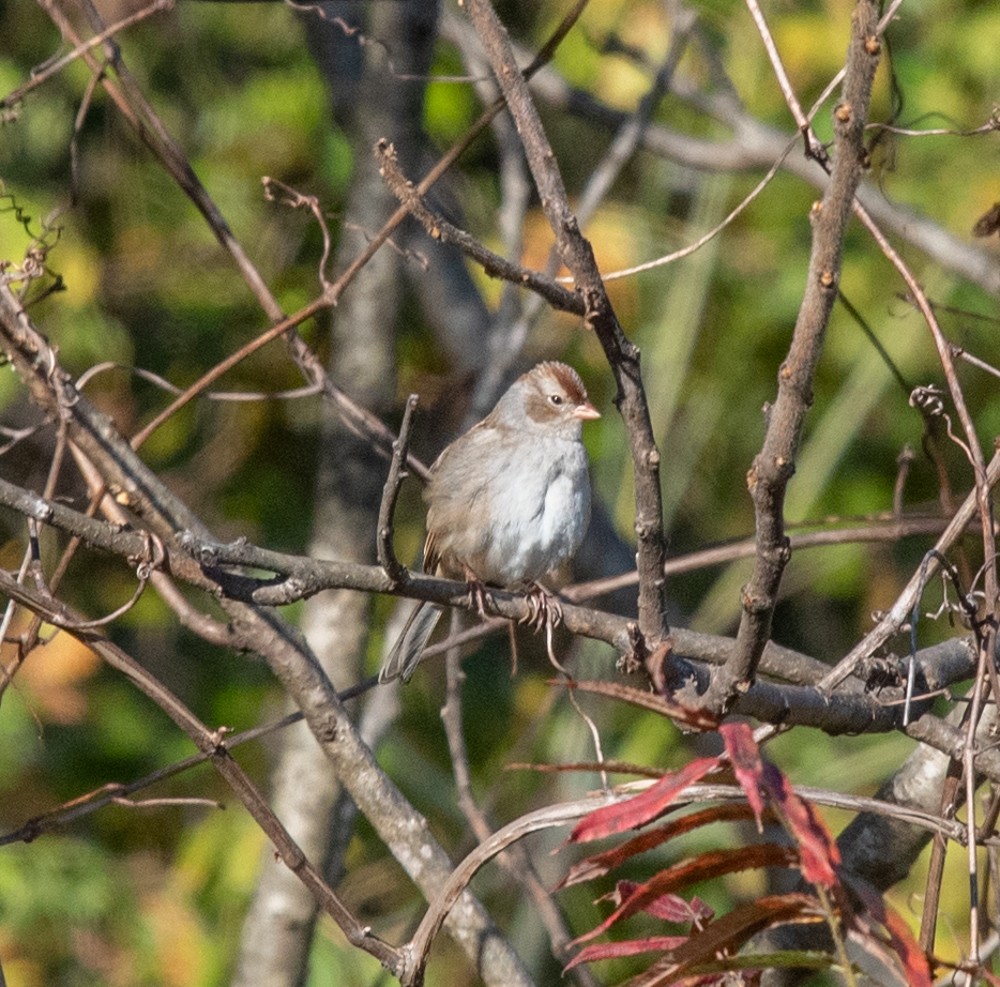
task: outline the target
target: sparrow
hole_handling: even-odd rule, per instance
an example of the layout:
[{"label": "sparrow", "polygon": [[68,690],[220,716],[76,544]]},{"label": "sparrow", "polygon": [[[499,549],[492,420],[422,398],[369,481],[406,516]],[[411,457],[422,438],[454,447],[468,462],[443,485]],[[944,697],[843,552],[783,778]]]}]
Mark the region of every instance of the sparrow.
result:
[{"label": "sparrow", "polygon": [[[588,457],[582,441],[582,422],[600,418],[577,371],[562,362],[544,361],[517,379],[483,420],[448,445],[433,463],[424,495],[428,508],[423,568],[426,573],[470,582],[470,597],[484,614],[485,584],[504,588],[533,587],[541,617],[545,616],[547,596],[537,581],[569,560],[579,548],[589,523],[591,503]],[[443,609],[437,605],[422,601],[416,605],[379,672],[379,681],[410,680]]]}]

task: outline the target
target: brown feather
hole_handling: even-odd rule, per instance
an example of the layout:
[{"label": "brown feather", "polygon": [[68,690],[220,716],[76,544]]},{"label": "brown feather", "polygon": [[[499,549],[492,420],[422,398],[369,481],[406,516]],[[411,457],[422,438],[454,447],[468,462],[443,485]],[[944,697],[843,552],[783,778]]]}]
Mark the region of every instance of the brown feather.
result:
[{"label": "brown feather", "polygon": [[563,363],[555,361],[546,361],[538,365],[537,369],[543,369],[553,377],[562,388],[568,398],[575,404],[584,404],[588,399],[584,383],[575,369]]}]

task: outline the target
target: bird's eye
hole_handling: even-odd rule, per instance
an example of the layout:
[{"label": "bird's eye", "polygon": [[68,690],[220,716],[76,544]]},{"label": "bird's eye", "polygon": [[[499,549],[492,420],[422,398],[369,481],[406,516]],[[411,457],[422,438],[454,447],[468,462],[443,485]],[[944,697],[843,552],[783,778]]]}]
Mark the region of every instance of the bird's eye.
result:
[{"label": "bird's eye", "polygon": [[563,404],[564,400],[562,396],[558,394],[551,394],[549,397],[550,402],[555,406],[559,406]]}]

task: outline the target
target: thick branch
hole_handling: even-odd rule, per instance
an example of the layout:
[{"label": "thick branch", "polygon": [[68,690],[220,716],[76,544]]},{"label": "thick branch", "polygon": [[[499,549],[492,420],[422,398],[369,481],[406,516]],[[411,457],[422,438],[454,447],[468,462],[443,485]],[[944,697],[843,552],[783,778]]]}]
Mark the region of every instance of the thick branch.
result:
[{"label": "thick branch", "polygon": [[834,110],[835,156],[829,184],[821,201],[813,208],[814,235],[806,285],[787,358],[779,370],[777,399],[769,411],[765,439],[749,473],[748,484],[755,508],[757,550],[753,574],[741,593],[743,613],[732,657],[707,694],[706,703],[723,710],[752,682],[762,650],[769,637],[778,587],[790,553],[784,528],[783,507],[787,485],[793,474],[805,416],[812,402],[812,383],[840,279],[842,243],[863,167],[864,152],[863,138],[873,80],[881,47],[875,32],[878,19],[877,6],[869,0],[859,0],[855,12],[842,98]]},{"label": "thick branch", "polygon": [[[183,552],[167,550],[163,563],[172,573],[203,588],[211,588],[225,600],[268,606],[286,604],[333,588],[386,593],[457,607],[471,608],[465,583],[420,576],[409,577],[397,587],[380,566],[318,560],[261,549],[242,540],[230,544],[209,543],[183,533],[178,540],[204,570]],[[758,671],[781,682],[760,682],[737,700],[734,711],[766,722],[812,726],[830,733],[882,732],[900,728],[899,687],[868,693],[865,681],[845,675],[832,696],[826,688],[828,665],[768,641]],[[0,481],[0,502],[69,532],[85,531],[89,544],[132,559],[147,547],[146,539],[136,532],[126,532]],[[916,653],[916,664],[922,692],[940,690],[973,675],[974,659],[965,639],[956,638]],[[563,621],[569,632],[603,641],[626,654],[634,627],[630,619],[563,602]],[[676,655],[692,662],[702,681],[709,679],[709,668],[725,664],[735,645],[733,639],[675,628],[671,634]],[[940,732],[937,718],[924,716],[906,731],[942,750],[952,751],[961,740],[952,731]],[[518,620],[531,612],[524,596],[495,589],[490,595],[489,606],[499,617]],[[232,566],[272,570],[277,580],[258,579],[229,572]],[[428,656],[442,652],[454,642],[446,641],[428,648]],[[488,626],[462,635],[462,641],[490,631]]]}]

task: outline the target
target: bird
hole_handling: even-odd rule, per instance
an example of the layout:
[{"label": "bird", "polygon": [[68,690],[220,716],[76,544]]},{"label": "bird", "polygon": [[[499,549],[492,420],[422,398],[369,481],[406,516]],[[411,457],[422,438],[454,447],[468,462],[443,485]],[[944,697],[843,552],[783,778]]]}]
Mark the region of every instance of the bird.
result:
[{"label": "bird", "polygon": [[[516,379],[485,418],[447,446],[431,466],[424,497],[428,507],[423,558],[424,573],[469,581],[471,599],[483,616],[487,584],[503,588],[532,587],[537,619],[547,619],[548,595],[537,581],[570,559],[581,544],[590,520],[591,496],[588,456],[582,441],[582,423],[600,418],[577,371],[563,362],[544,361]],[[379,683],[410,679],[443,609],[423,600],[415,606],[380,670]]]}]

